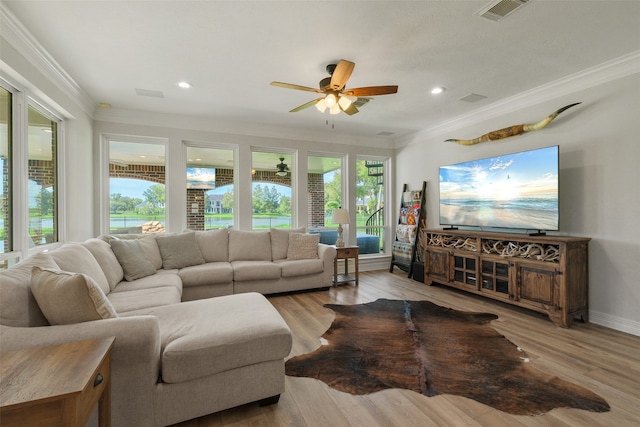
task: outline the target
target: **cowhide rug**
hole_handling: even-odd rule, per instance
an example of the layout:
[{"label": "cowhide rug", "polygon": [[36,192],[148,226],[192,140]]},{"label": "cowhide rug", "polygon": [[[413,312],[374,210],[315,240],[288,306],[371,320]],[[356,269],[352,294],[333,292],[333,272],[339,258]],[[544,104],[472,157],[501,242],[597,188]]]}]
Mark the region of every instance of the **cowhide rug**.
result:
[{"label": "cowhide rug", "polygon": [[559,407],[577,408],[598,412],[609,411],[609,405],[600,397],[587,389],[539,371],[530,363],[527,354],[489,326],[489,322],[498,318],[494,314],[463,312],[439,306],[427,301],[409,301],[380,299],[371,303],[355,305],[324,305],[336,312],[336,318],[323,337],[323,345],[314,352],[292,358],[286,362],[286,375],[317,378],[338,390],[354,394],[366,394],[390,388],[404,388],[430,396],[453,394],[466,397],[512,414],[525,415],[541,414]]}]

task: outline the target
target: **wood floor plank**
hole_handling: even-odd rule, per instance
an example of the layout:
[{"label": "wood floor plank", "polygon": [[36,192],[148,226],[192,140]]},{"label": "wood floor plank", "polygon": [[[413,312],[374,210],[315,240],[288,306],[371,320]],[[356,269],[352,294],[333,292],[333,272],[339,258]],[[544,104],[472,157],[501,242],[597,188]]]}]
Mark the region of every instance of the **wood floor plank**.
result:
[{"label": "wood floor plank", "polygon": [[298,427],[341,426],[365,427],[376,426],[481,426],[570,427],[597,426],[640,427],[640,338],[593,324],[576,322],[568,330],[556,326],[544,315],[442,286],[427,286],[408,277],[396,268],[394,272],[380,271],[360,273],[359,286],[346,285],[322,291],[273,296],[269,299],[290,326],[294,336],[294,344],[290,357],[312,351],[320,345],[320,337],[330,326],[335,316],[324,304],[358,304],[374,301],[378,298],[424,300],[463,311],[490,312],[500,316],[490,324],[513,343],[523,349],[537,369],[587,388],[603,397],[612,408],[608,413],[596,413],[575,409],[559,408],[538,416],[517,416],[505,413],[469,399],[448,395],[428,397],[406,390],[387,390],[363,396],[356,396],[334,390],[316,379],[285,377],[286,390],[278,404],[262,408],[253,403],[182,423],[181,427],[260,426],[291,426]]}]

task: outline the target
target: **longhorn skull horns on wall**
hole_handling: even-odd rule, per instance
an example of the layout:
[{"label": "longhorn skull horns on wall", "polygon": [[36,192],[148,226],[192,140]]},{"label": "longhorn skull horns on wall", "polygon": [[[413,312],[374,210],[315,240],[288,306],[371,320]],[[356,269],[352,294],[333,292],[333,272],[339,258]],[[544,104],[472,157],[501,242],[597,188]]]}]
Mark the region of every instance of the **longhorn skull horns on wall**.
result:
[{"label": "longhorn skull horns on wall", "polygon": [[572,107],[581,103],[580,101],[566,106],[559,109],[537,123],[516,125],[490,132],[472,140],[452,139],[448,139],[444,142],[453,142],[462,145],[474,145],[481,142],[494,141],[522,134],[526,132],[540,130],[547,126],[552,121],[562,112]]}]

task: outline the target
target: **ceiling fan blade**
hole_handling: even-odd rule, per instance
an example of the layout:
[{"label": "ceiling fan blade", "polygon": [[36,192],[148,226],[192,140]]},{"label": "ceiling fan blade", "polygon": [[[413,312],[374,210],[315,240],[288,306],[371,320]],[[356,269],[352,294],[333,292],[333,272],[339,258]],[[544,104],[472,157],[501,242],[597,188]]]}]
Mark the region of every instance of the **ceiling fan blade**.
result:
[{"label": "ceiling fan blade", "polygon": [[318,93],[322,93],[322,90],[304,86],[274,81],[275,82],[271,82],[272,87],[273,86],[291,89]]},{"label": "ceiling fan blade", "polygon": [[397,93],[398,87],[396,84],[391,86],[379,86],[356,88],[351,88],[343,91],[342,93],[345,95],[350,95],[358,97],[375,96],[380,95],[393,94]]},{"label": "ceiling fan blade", "polygon": [[359,112],[359,111],[353,103],[351,103],[349,107],[342,110],[348,115],[353,115]]},{"label": "ceiling fan blade", "polygon": [[290,112],[297,112],[312,106],[314,105],[323,98],[319,98],[314,100],[313,100],[299,106],[289,111]]},{"label": "ceiling fan blade", "polygon": [[330,85],[331,89],[340,91],[345,85],[347,81],[351,75],[355,66],[355,63],[341,59],[334,70],[331,78]]}]

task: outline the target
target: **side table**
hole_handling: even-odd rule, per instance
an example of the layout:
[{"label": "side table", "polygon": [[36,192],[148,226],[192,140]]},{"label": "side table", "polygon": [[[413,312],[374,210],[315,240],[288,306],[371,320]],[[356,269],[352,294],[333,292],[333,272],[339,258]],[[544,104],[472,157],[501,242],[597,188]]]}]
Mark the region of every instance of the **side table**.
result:
[{"label": "side table", "polygon": [[[334,245],[337,251],[334,261],[334,286],[336,286],[350,282],[355,282],[355,285],[358,286],[359,276],[359,268],[358,264],[359,250],[359,246],[351,246],[337,247]],[[350,277],[348,264],[350,258],[355,260],[355,275]],[[344,259],[344,275],[338,275],[338,260]]]},{"label": "side table", "polygon": [[110,352],[115,336],[103,339],[71,342],[53,346],[32,348],[7,352],[0,355],[0,417],[3,427],[18,426],[85,426],[96,404],[99,404],[99,427],[106,427],[110,426]]}]

